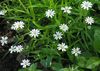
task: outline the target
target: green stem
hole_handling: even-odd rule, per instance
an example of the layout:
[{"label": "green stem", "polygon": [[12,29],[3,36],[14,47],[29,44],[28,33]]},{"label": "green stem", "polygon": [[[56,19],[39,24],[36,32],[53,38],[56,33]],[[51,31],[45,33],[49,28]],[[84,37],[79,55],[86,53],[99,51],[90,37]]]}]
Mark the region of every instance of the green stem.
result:
[{"label": "green stem", "polygon": [[21,5],[27,13],[28,15],[29,13],[28,9],[24,6],[24,5],[21,0],[18,0]]},{"label": "green stem", "polygon": [[32,6],[32,2],[33,1],[29,0],[30,8],[30,12],[33,19],[34,21],[35,19],[35,15],[34,10]]}]

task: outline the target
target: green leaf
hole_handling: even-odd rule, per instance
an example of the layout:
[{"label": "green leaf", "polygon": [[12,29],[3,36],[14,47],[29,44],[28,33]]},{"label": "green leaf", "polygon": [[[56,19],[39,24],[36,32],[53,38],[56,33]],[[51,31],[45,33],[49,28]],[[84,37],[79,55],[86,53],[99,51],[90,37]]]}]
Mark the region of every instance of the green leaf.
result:
[{"label": "green leaf", "polygon": [[85,57],[80,57],[76,60],[78,60],[78,65],[83,68],[85,67],[86,60]]},{"label": "green leaf", "polygon": [[93,69],[100,64],[100,58],[94,57],[84,57],[82,56],[77,58],[78,62],[78,65],[83,68]]},{"label": "green leaf", "polygon": [[28,71],[42,71],[38,69],[37,70],[37,65],[36,64],[32,64],[29,68]]},{"label": "green leaf", "polygon": [[36,71],[36,66],[37,65],[33,64],[29,67],[29,71]]},{"label": "green leaf", "polygon": [[98,28],[95,30],[94,39],[94,46],[95,50],[99,52],[100,54],[100,28]]},{"label": "green leaf", "polygon": [[94,57],[93,57],[88,60],[86,65],[88,69],[92,69],[99,65],[100,63],[100,58]]}]

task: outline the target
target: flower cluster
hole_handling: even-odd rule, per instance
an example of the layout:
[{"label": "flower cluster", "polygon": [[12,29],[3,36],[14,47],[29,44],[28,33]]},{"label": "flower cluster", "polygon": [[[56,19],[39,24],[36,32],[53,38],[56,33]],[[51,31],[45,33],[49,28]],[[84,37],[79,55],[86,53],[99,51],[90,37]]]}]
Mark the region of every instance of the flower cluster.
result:
[{"label": "flower cluster", "polygon": [[[88,10],[91,8],[92,8],[92,3],[88,1],[83,1],[81,5],[81,8]],[[64,6],[66,7],[61,7],[61,10],[65,13],[66,13],[70,14],[71,12],[72,7],[68,6]],[[47,17],[50,18],[48,17],[53,18],[54,14],[55,16],[55,10],[54,12],[51,8],[50,10],[46,11],[45,15],[46,13],[46,17]],[[90,25],[92,25],[94,23],[94,19],[91,17],[86,17],[85,22]],[[65,32],[64,28],[64,24],[62,24],[62,27]],[[68,29],[67,27],[66,30]]]},{"label": "flower cluster", "polygon": [[[88,1],[83,1],[81,5],[81,8],[88,10],[91,8],[92,8],[92,3]],[[65,7],[61,7],[61,10],[65,13],[66,13],[70,14],[71,12],[72,7],[68,6],[70,7],[66,6]],[[63,44],[58,44],[57,50],[58,48],[58,50],[67,51],[65,50],[69,47],[68,46],[64,44],[66,43],[61,43]],[[59,38],[59,40],[62,39],[62,35],[64,35],[60,32],[56,32],[54,35],[53,33],[54,39],[58,40]],[[94,22],[94,18],[90,17],[86,17],[85,20],[86,23],[90,25],[92,25]],[[75,54],[73,55],[78,56],[78,54],[81,54],[80,48],[76,47],[78,48],[73,48],[72,50],[72,54]],[[46,11],[46,17],[51,17],[51,18],[55,15],[55,11],[51,10],[47,10],[49,11]],[[67,24],[62,24],[59,26],[60,30],[62,30],[64,32],[68,31],[69,27],[68,28]]]},{"label": "flower cluster", "polygon": [[[63,37],[64,33],[68,32],[70,28],[69,25],[70,24],[67,24],[63,23],[65,24],[60,24],[59,27],[59,31],[57,30],[53,35],[54,38],[57,42],[57,40],[61,40]],[[11,27],[12,30],[20,30],[24,28],[25,27],[25,23],[22,21],[18,21],[14,22],[14,23]],[[11,46],[11,48],[9,50],[10,53],[14,53],[14,52],[18,53],[22,52],[23,48],[23,46],[22,45],[19,45],[15,46]],[[81,5],[80,4],[80,8],[85,9],[83,10],[88,10],[92,8],[92,6],[93,6],[91,2],[87,1],[83,1]],[[35,38],[39,37],[40,33],[41,33],[39,29],[33,29],[28,32],[29,36],[33,38],[34,37]],[[69,49],[69,46],[62,42],[61,44],[59,43],[58,42],[57,49],[58,50],[63,52],[67,51],[68,47]],[[45,15],[46,17],[51,19],[52,18],[56,15],[56,12],[52,9],[48,9],[45,13]],[[72,13],[72,9],[74,9],[70,6],[64,6],[66,7],[61,7],[61,13],[62,11],[65,15],[67,12],[68,15]],[[85,17],[84,21],[89,25],[91,25],[95,22],[93,17],[88,16],[86,17]],[[81,52],[80,48],[76,47],[78,48],[73,48],[71,52],[73,55],[77,56],[82,53]],[[21,61],[23,62],[19,64],[22,65],[23,68],[26,68],[26,66],[30,66],[31,63],[30,62],[28,59],[25,59]],[[1,37],[1,38],[0,42],[3,47],[5,43],[6,45],[8,42],[7,43],[8,37]],[[0,10],[0,15],[5,15],[6,11],[2,10],[1,12]]]},{"label": "flower cluster", "polygon": [[[68,31],[69,27],[65,24],[61,24],[59,27],[60,30],[64,32]],[[57,39],[61,39],[63,34],[60,32],[56,32],[54,35],[53,33],[54,39],[59,40]]]},{"label": "flower cluster", "polygon": [[10,53],[17,52],[18,53],[22,51],[23,50],[23,46],[22,45],[18,45],[16,46],[11,46],[10,50],[9,48]]},{"label": "flower cluster", "polygon": [[24,28],[24,24],[26,24],[22,21],[16,21],[18,22],[14,22],[14,23],[11,27],[12,31],[13,30],[23,29]]}]

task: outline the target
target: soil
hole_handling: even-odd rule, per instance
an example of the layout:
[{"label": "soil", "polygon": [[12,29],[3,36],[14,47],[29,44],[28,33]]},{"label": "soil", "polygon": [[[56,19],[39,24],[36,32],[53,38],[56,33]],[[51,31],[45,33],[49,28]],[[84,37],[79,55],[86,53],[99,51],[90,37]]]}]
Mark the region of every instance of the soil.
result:
[{"label": "soil", "polygon": [[[2,36],[8,36],[9,39],[8,44],[4,46],[1,45],[1,43],[0,43],[0,71],[18,71],[19,64],[18,61],[16,60],[17,55],[12,55],[12,54],[9,54],[8,50],[13,43],[13,36],[14,36],[14,31],[8,29],[9,26],[11,25],[9,22],[2,18],[0,18],[0,37]],[[0,39],[1,39],[1,38]]]}]

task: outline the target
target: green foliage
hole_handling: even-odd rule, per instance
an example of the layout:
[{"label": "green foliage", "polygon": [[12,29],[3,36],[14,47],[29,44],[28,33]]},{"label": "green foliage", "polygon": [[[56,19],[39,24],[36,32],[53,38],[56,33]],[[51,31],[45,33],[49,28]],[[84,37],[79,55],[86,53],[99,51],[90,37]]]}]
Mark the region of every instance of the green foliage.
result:
[{"label": "green foliage", "polygon": [[[81,8],[80,5],[83,1],[84,0],[9,0],[0,3],[0,8],[3,9],[7,10],[7,12],[5,16],[0,16],[1,17],[6,19],[12,22],[20,20],[25,22],[25,26],[24,29],[16,31],[15,40],[14,39],[15,44],[23,44],[24,48],[23,52],[22,53],[32,60],[32,63],[30,67],[23,69],[19,69],[19,71],[41,71],[41,70],[37,68],[40,67],[36,64],[40,63],[43,67],[45,69],[46,67],[46,69],[50,68],[55,71],[84,71],[87,69],[94,71],[99,70],[100,62],[100,21],[98,13],[99,10],[100,12],[100,8],[97,6],[100,6],[100,1],[98,0],[88,0],[97,5],[96,7],[89,10],[88,11]],[[29,31],[34,28],[36,29],[40,29],[41,33],[39,37],[38,38],[34,38],[29,36]],[[62,52],[57,50],[57,45],[63,42],[67,44],[69,48],[65,51],[67,52]],[[80,56],[76,57],[72,55],[71,50],[75,47],[80,47],[80,48],[82,52]],[[86,24],[84,20],[87,16],[93,16],[95,20],[95,24],[91,25]],[[56,13],[54,17],[52,18],[46,18],[45,13],[48,9],[53,9]],[[70,14],[63,13],[60,8],[66,6],[70,6],[74,9],[72,9],[72,13]],[[63,37],[62,40],[55,40],[53,36],[53,34],[57,31],[59,31],[63,33]],[[62,32],[59,28],[59,25],[64,23],[67,24],[69,28],[70,29],[66,32]]]},{"label": "green foliage", "polygon": [[83,68],[91,69],[95,69],[96,67],[100,65],[100,58],[94,57],[80,57],[76,60],[78,61],[78,65]]},{"label": "green foliage", "polygon": [[41,60],[41,65],[42,63],[44,67],[51,67],[52,59],[51,57],[47,57],[45,60]]}]

